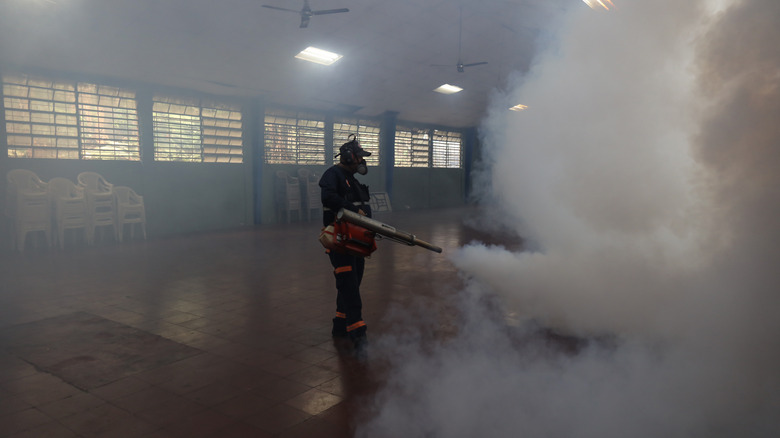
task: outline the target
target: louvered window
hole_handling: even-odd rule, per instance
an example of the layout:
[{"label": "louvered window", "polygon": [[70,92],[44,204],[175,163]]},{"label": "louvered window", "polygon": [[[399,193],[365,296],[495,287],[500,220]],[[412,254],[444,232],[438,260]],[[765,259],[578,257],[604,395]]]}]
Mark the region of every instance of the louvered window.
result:
[{"label": "louvered window", "polygon": [[201,118],[203,138],[203,162],[238,163],[243,163],[243,145],[242,112],[238,106],[221,103],[203,102]]},{"label": "louvered window", "polygon": [[[347,142],[350,134],[356,134],[361,147],[373,155],[365,158],[368,166],[378,166],[380,163],[380,156],[379,141],[380,135],[379,122],[347,118],[335,120],[333,126],[333,145],[337,150],[342,145]],[[338,158],[334,158],[334,163],[338,162]]]},{"label": "louvered window", "polygon": [[243,161],[242,114],[238,106],[228,104],[203,101],[193,98],[179,98],[168,96],[156,95],[153,102],[154,160],[162,161],[240,163]]},{"label": "louvered window", "polygon": [[118,160],[140,160],[139,134],[136,101],[134,92],[108,86],[83,83],[79,83],[77,87],[78,95],[78,107],[83,159]]},{"label": "louvered window", "polygon": [[137,106],[134,92],[110,86],[35,78],[24,75],[3,75],[3,99],[5,111],[8,157],[22,158],[87,159],[112,160],[140,160],[140,151]]},{"label": "louvered window", "polygon": [[265,115],[265,129],[264,133],[265,149],[264,162],[270,164],[288,164],[311,165],[325,164],[325,118],[291,111],[268,111]]},{"label": "louvered window", "polygon": [[437,168],[461,168],[461,133],[457,132],[444,131],[440,130],[433,130],[432,155],[432,167]]},{"label": "louvered window", "polygon": [[429,167],[430,137],[429,130],[416,128],[399,126],[396,130],[395,137],[395,161],[394,165],[397,167]]}]

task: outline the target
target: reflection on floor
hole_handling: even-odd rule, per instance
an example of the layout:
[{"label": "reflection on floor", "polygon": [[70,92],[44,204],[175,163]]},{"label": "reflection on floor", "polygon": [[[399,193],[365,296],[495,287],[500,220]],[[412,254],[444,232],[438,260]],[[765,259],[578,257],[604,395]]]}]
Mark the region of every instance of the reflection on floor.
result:
[{"label": "reflection on floor", "polygon": [[[0,254],[0,437],[304,437],[351,437],[366,398],[378,389],[383,371],[381,365],[354,359],[349,347],[330,338],[330,320],[335,311],[335,288],[332,269],[317,239],[319,221],[257,227],[253,229],[131,242],[126,244]],[[384,213],[376,217],[444,248],[443,254],[383,241],[368,263],[363,285],[364,312],[371,340],[394,328],[386,317],[389,309],[403,308],[406,301],[427,297],[438,305],[430,314],[442,336],[453,330],[453,309],[448,309],[446,295],[459,287],[460,280],[446,255],[481,234],[463,223],[474,213],[466,209]]]}]

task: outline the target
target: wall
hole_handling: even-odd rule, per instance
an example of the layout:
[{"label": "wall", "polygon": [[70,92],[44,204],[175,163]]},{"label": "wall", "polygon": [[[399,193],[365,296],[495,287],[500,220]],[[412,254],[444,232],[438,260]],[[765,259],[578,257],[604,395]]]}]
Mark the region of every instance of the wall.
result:
[{"label": "wall", "polygon": [[[253,224],[251,201],[252,189],[245,172],[246,166],[233,164],[165,163],[144,164],[135,162],[23,159],[6,159],[3,163],[3,176],[10,169],[21,168],[34,171],[44,181],[57,177],[67,178],[76,183],[78,173],[85,171],[93,171],[99,173],[112,184],[130,187],[144,198],[147,215],[147,231],[150,236],[157,236],[240,227]],[[6,230],[0,238],[4,240],[8,237],[7,224],[5,220],[2,227]],[[6,181],[4,177],[2,184],[4,194]]]},{"label": "wall", "polygon": [[[55,177],[64,177],[76,182],[79,172],[92,171],[102,174],[111,184],[130,187],[144,197],[147,214],[147,230],[149,238],[186,233],[228,229],[277,222],[274,198],[274,183],[276,171],[283,170],[296,177],[299,169],[305,168],[319,176],[330,166],[270,165],[262,163],[263,123],[264,105],[259,102],[247,102],[244,117],[244,164],[162,162],[152,161],[151,114],[140,113],[142,162],[122,161],[28,159],[8,158],[6,153],[3,117],[0,117],[0,175],[5,175],[8,170],[19,168],[33,170],[44,182]],[[382,165],[370,167],[367,175],[357,177],[363,183],[369,185],[371,192],[389,192],[394,210],[449,207],[462,205],[466,196],[469,163],[462,169],[396,168],[392,166],[393,158],[392,144],[395,121],[393,114],[389,112],[383,116]],[[10,226],[6,215],[0,216],[0,248],[8,248]],[[475,137],[472,129],[464,140],[464,160],[471,156],[470,150]],[[139,100],[150,99],[152,87],[136,86],[139,91]],[[5,193],[6,181],[4,177],[0,179],[0,190]],[[5,195],[0,200],[0,209],[5,210]]]},{"label": "wall", "polygon": [[403,168],[394,168],[393,173],[393,187],[391,195],[391,202],[395,210],[452,207],[464,204],[465,193],[464,188],[464,173],[462,169]]},{"label": "wall", "polygon": [[[114,185],[128,186],[144,197],[147,214],[147,230],[149,238],[186,233],[219,230],[250,226],[255,223],[254,189],[249,165],[184,163],[159,163],[145,164],[134,162],[22,159],[5,159],[2,163],[2,174],[13,168],[22,168],[34,171],[45,181],[55,177],[64,177],[76,182],[78,173],[85,171],[96,171]],[[397,210],[448,207],[462,205],[464,197],[464,178],[462,169],[437,169],[395,168],[393,172],[392,207]],[[284,170],[295,176],[299,168],[306,168],[320,176],[328,166],[263,165],[260,177],[260,216],[257,223],[272,223],[276,221],[274,198],[274,175],[277,170]],[[381,167],[371,167],[368,174],[357,179],[369,186],[372,192],[387,192],[385,173]],[[4,216],[0,224],[4,231],[0,235],[0,246],[7,247],[9,228]],[[5,193],[5,177],[0,186]]]},{"label": "wall", "polygon": [[[261,210],[260,223],[272,223],[277,221],[277,215],[274,200],[274,185],[276,172],[281,171],[287,172],[290,176],[298,176],[298,169],[306,169],[315,174],[317,181],[329,166],[327,165],[308,166],[292,165],[270,165],[264,164],[262,167],[261,184],[260,188]],[[381,192],[386,191],[385,177],[385,173],[381,167],[371,166],[366,176],[355,175],[360,182],[369,186],[371,192]]]}]

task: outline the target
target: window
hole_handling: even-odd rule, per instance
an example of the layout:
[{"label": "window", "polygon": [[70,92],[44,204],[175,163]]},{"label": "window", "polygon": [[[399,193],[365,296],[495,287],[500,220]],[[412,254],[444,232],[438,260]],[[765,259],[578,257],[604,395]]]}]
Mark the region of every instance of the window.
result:
[{"label": "window", "polygon": [[264,162],[268,164],[288,164],[311,165],[325,164],[325,125],[324,118],[291,111],[267,111],[265,115],[265,129],[264,133],[265,149]]},{"label": "window", "polygon": [[94,159],[103,160],[140,160],[140,148],[137,109],[134,92],[110,86],[29,77],[25,75],[3,75],[3,101],[5,110],[8,156],[14,158]]},{"label": "window", "polygon": [[423,129],[399,126],[398,125],[395,136],[395,161],[394,165],[397,167],[429,167],[430,135],[428,129]]},{"label": "window", "polygon": [[432,155],[432,167],[437,168],[461,168],[461,133],[438,130],[433,130]]},{"label": "window", "polygon": [[200,109],[195,100],[189,100],[155,96],[153,104],[154,156],[155,161],[179,161],[202,162],[200,118]]},{"label": "window", "polygon": [[239,106],[204,101],[194,98],[179,98],[167,96],[155,95],[153,101],[154,160],[160,161],[239,163],[243,162],[242,114]]},{"label": "window", "polygon": [[462,168],[461,157],[462,133],[455,131],[448,131],[433,129],[409,127],[398,125],[395,136],[395,167],[402,167]]},{"label": "window", "polygon": [[77,87],[78,95],[78,107],[81,132],[82,154],[82,159],[109,159],[140,160],[139,133],[135,93],[114,87],[83,83],[79,83]]},{"label": "window", "polygon": [[202,107],[203,152],[204,156],[204,162],[220,162],[239,163],[243,162],[242,115],[239,107],[225,104],[211,103]]},{"label": "window", "polygon": [[[379,139],[380,135],[379,122],[354,119],[337,119],[333,125],[333,144],[336,149],[347,142],[350,134],[356,134],[362,148],[372,154],[370,157],[366,157],[367,165],[376,166],[380,165],[380,158]],[[333,161],[335,164],[339,160],[334,157]]]}]

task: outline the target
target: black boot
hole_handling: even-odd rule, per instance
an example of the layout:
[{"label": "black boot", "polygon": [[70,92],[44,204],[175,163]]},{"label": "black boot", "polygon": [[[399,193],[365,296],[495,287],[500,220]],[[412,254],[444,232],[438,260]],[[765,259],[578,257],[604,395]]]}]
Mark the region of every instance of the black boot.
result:
[{"label": "black boot", "polygon": [[348,335],[346,328],[346,318],[335,317],[333,318],[332,335],[334,337],[347,337]]},{"label": "black boot", "polygon": [[367,336],[365,332],[355,336],[350,336],[353,344],[353,350],[356,358],[363,360],[367,358],[367,353],[368,343]]}]

